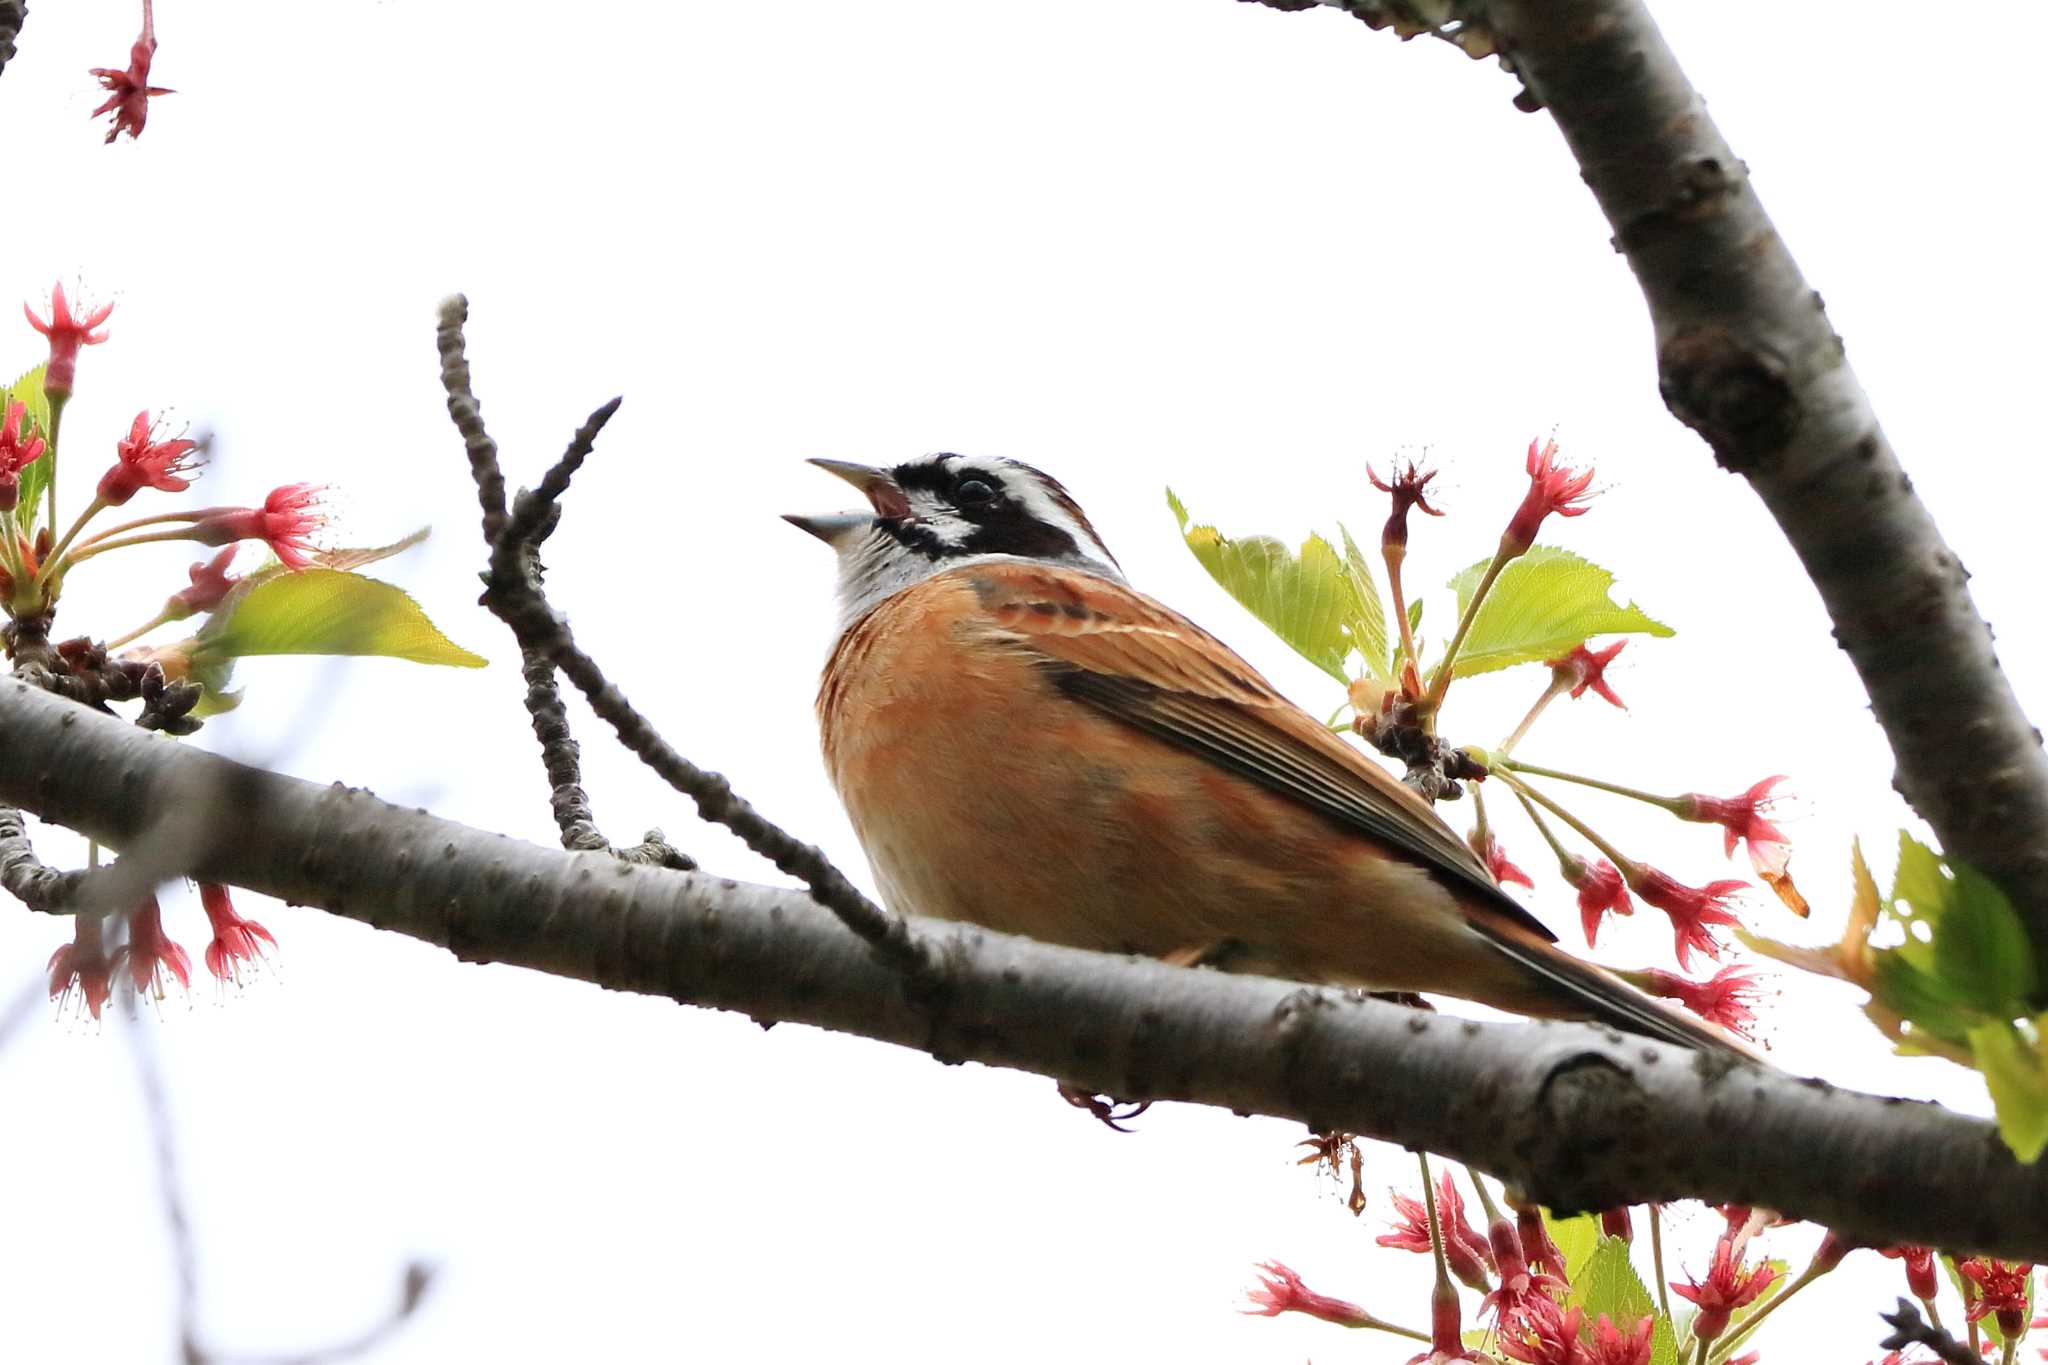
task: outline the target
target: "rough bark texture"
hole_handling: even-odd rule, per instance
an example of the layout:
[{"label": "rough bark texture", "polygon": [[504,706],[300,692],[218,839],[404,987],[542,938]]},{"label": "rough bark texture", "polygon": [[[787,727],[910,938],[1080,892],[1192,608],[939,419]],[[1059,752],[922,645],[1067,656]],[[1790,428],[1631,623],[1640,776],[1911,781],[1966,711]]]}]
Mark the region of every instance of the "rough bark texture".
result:
[{"label": "rough bark texture", "polygon": [[[539,847],[384,803],[366,792],[263,772],[154,736],[10,680],[0,682],[0,797],[117,847],[160,844],[165,819],[182,823],[186,873],[251,888],[445,946],[465,960],[502,962],[775,1021],[799,1021],[915,1047],[951,1063],[970,1060],[1043,1072],[1095,1093],[1208,1103],[1429,1149],[1497,1173],[1561,1210],[1690,1197],[1780,1208],[1875,1245],[1911,1241],[2048,1261],[2048,1165],[2020,1167],[1987,1124],[1923,1105],[1862,1095],[1574,1025],[1481,1025],[1295,985],[1067,949],[963,927],[917,922],[911,932],[933,966],[917,983],[802,893]],[[192,802],[212,803],[214,819],[191,821]]]},{"label": "rough bark texture", "polygon": [[1748,183],[1745,168],[1723,139],[1639,0],[1492,0],[1494,35],[1531,91],[1554,116],[1640,282],[1654,325],[1662,393],[1673,413],[1709,441],[1720,464],[1746,477],[1772,512],[1817,587],[1895,752],[1897,788],[1939,834],[1944,849],[1985,871],[2012,896],[2048,969],[2048,757],[1999,667],[1990,633],[1965,588],[1967,574],[1913,490],[1844,356],[1843,345]]}]

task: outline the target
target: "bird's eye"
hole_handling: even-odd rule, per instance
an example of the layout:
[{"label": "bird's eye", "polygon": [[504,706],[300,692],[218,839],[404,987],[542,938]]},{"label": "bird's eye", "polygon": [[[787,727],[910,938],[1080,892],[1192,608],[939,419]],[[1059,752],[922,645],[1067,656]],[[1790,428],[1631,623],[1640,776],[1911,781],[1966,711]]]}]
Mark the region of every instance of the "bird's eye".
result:
[{"label": "bird's eye", "polygon": [[961,481],[954,490],[954,498],[957,503],[964,506],[980,505],[993,501],[997,496],[996,489],[985,479],[971,477]]}]

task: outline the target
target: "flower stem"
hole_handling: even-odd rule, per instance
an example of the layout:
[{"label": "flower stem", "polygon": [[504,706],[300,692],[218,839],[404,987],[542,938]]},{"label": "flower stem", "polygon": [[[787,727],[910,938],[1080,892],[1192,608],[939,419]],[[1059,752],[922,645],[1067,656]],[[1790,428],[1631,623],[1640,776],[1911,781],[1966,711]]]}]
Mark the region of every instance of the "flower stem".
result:
[{"label": "flower stem", "polygon": [[70,394],[48,395],[50,410],[47,458],[49,462],[46,487],[47,501],[46,525],[54,527],[57,519],[57,467],[59,431],[62,415]]},{"label": "flower stem", "polygon": [[1549,845],[1561,863],[1570,856],[1552,830],[1540,811],[1523,791],[1516,790],[1515,794],[1539,832]]},{"label": "flower stem", "polygon": [[[1391,599],[1403,656],[1419,668],[1402,583],[1401,569],[1405,556],[1405,546],[1383,546],[1383,560],[1387,570]],[[1401,676],[1402,671],[1397,662],[1394,672],[1397,679]]]},{"label": "flower stem", "polygon": [[1494,775],[1503,779],[1514,790],[1539,804],[1563,821],[1591,843],[1614,864],[1624,877],[1632,882],[1635,874],[1635,865],[1582,821],[1549,797],[1521,781],[1510,772],[1494,770]]},{"label": "flower stem", "polygon": [[106,527],[85,539],[82,545],[91,545],[115,536],[150,526],[174,522],[194,522],[232,509],[221,507],[214,507],[167,512],[148,516]]},{"label": "flower stem", "polygon": [[1456,656],[1484,600],[1501,571],[1520,551],[1511,552],[1504,544],[1495,554],[1469,600],[1443,656],[1433,673],[1422,707],[1424,711],[1433,712],[1441,703],[1450,683]]},{"label": "flower stem", "polygon": [[1426,1153],[1418,1151],[1417,1155],[1422,1175],[1424,1201],[1439,1287],[1448,1285],[1449,1277],[1435,1195]]},{"label": "flower stem", "polygon": [[1552,701],[1567,691],[1572,685],[1568,679],[1557,677],[1554,672],[1552,681],[1514,730],[1498,747],[1496,752],[1504,758],[1525,735]]},{"label": "flower stem", "polygon": [[[108,505],[103,500],[96,496],[64,534],[45,559],[38,572],[37,583],[46,582],[64,561],[65,553],[86,524]],[[55,526],[53,501],[51,526]],[[54,488],[54,468],[51,481]],[[82,552],[77,558],[86,557]]]},{"label": "flower stem", "polygon": [[141,544],[196,539],[195,528],[187,527],[179,529],[149,532],[110,539],[102,539],[79,547],[69,556],[69,564],[74,564],[108,551]]},{"label": "flower stem", "polygon": [[137,639],[172,619],[168,611],[160,611],[157,615],[142,625],[116,638],[106,642],[104,647],[110,650],[123,646]]},{"label": "flower stem", "polygon": [[1656,1279],[1659,1307],[1667,1321],[1672,1317],[1665,1271],[1661,1230],[1660,1206],[1654,1202],[1647,1204],[1649,1220],[1654,1275]]},{"label": "flower stem", "polygon": [[1659,796],[1626,786],[1560,770],[1552,769],[1516,760],[1502,758],[1506,763],[1516,771],[1593,788],[1657,806],[1668,811],[1674,810],[1679,803],[1678,798]]}]

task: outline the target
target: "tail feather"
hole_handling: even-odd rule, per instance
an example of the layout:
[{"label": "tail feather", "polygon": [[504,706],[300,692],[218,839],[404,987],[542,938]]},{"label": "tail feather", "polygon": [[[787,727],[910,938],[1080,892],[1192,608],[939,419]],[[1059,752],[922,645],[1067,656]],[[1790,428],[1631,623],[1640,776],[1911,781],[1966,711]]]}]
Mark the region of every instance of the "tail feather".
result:
[{"label": "tail feather", "polygon": [[1766,1061],[1760,1050],[1722,1029],[1635,988],[1606,969],[1574,957],[1511,926],[1476,919],[1470,922],[1496,949],[1534,975],[1572,1006],[1578,1017],[1693,1050],[1737,1057],[1752,1062]]}]

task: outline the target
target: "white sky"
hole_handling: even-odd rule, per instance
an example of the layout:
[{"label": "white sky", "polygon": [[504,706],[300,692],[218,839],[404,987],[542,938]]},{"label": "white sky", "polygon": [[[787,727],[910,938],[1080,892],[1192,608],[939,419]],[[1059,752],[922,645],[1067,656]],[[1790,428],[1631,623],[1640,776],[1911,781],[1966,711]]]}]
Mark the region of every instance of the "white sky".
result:
[{"label": "white sky", "polygon": [[[678,745],[865,877],[815,755],[809,699],[829,628],[829,555],[775,518],[845,501],[803,456],[891,461],[939,448],[1030,458],[1069,483],[1136,581],[1210,625],[1314,710],[1335,691],[1212,586],[1176,539],[1161,487],[1233,533],[1376,525],[1362,466],[1427,447],[1453,516],[1420,529],[1410,581],[1434,585],[1488,550],[1516,497],[1523,444],[1550,431],[1607,486],[1593,513],[1550,537],[1608,565],[1677,639],[1631,646],[1613,675],[1631,713],[1582,703],[1523,747],[1659,789],[1729,792],[1784,771],[1803,798],[1795,868],[1831,935],[1856,834],[1886,863],[1902,817],[1882,740],[1814,599],[1761,507],[1661,406],[1636,287],[1550,121],[1512,111],[1513,81],[1438,44],[1401,45],[1333,12],[1291,16],[1225,0],[562,5],[160,3],[159,99],[142,142],[102,148],[87,67],[121,63],[136,6],[38,4],[0,93],[14,192],[0,268],[0,334],[25,369],[41,342],[4,311],[61,276],[117,302],[111,343],[88,353],[64,435],[73,495],[142,406],[219,434],[207,501],[248,500],[286,480],[341,484],[356,544],[432,522],[435,541],[392,571],[490,670],[254,665],[248,705],[197,742],[547,843],[553,836],[508,637],[475,607],[475,503],[436,380],[433,304],[466,290],[479,394],[515,477],[533,478],[597,401],[627,396],[551,547],[554,592],[588,646]],[[207,1335],[228,1350],[311,1347],[381,1314],[409,1256],[443,1266],[437,1294],[380,1362],[729,1359],[1403,1361],[1408,1344],[1236,1315],[1253,1261],[1272,1256],[1393,1318],[1426,1320],[1424,1260],[1370,1247],[1409,1160],[1375,1148],[1365,1225],[1293,1165],[1289,1125],[1168,1106],[1117,1138],[1061,1105],[1047,1081],[486,967],[346,922],[244,898],[282,942],[282,976],[218,1003],[209,984],[158,1023],[198,1229]],[[1669,34],[1818,289],[1919,488],[1966,559],[2016,685],[2042,714],[2048,669],[2035,601],[2041,511],[2038,55],[2048,23],[2036,6],[1980,6],[1968,32],[1930,27],[1922,5],[1661,4]],[[0,1055],[13,1121],[0,1130],[0,1360],[170,1358],[169,1266],[129,1058],[118,1034],[42,1015]],[[1847,1083],[1980,1106],[1975,1078],[1889,1058],[1841,993],[1792,989],[1774,1019],[1782,1064]],[[614,838],[657,824],[720,873],[773,878],[584,721],[588,785]],[[1898,1273],[1865,1257],[1787,1310],[1766,1359],[1863,1362]],[[110,636],[150,613],[192,558],[174,549],[72,582],[64,626]],[[1724,874],[1715,838],[1586,802],[1600,823],[1688,881]],[[1497,738],[1542,681],[1524,672],[1457,694],[1446,722],[1461,739]],[[0,917],[0,951],[28,978],[66,927],[26,913]],[[1612,932],[1614,962],[1665,961],[1669,938],[1651,911]],[[1674,1241],[1699,1270],[1715,1220],[1694,1215]],[[180,892],[168,919],[196,956],[204,921]],[[1538,912],[1570,927],[1569,893],[1541,877]],[[1507,820],[1509,850],[1539,870],[1534,835]],[[1799,926],[1758,898],[1756,923],[1794,937]],[[1774,1235],[1800,1261],[1816,1233]]]}]

